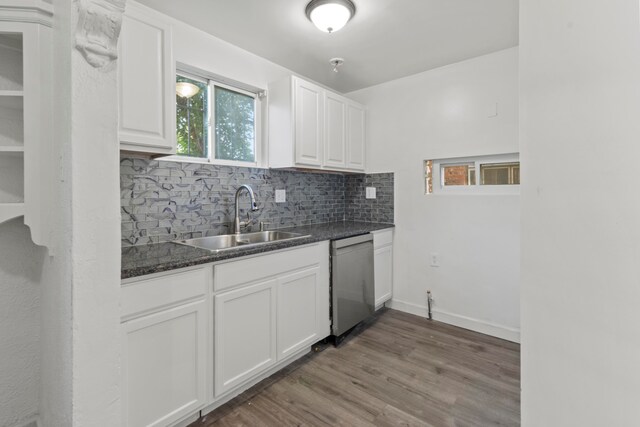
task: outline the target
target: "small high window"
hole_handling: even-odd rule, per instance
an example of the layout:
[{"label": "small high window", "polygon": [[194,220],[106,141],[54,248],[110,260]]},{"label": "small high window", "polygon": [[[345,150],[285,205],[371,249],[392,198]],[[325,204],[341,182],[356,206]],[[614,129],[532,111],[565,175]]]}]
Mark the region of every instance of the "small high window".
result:
[{"label": "small high window", "polygon": [[520,165],[517,153],[491,156],[482,156],[463,158],[428,160],[424,162],[425,180],[425,194],[518,194],[520,181]]},{"label": "small high window", "polygon": [[176,131],[177,145],[176,156],[172,156],[172,160],[188,159],[205,161],[213,163],[256,166],[259,158],[258,123],[258,94],[212,79],[178,71],[176,78],[177,88],[182,83],[187,85],[176,94]]}]

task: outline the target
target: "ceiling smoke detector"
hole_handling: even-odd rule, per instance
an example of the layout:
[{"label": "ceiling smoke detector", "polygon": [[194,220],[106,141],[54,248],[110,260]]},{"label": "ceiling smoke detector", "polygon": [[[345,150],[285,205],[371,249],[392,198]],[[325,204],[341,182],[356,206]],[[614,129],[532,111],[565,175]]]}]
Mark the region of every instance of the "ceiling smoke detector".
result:
[{"label": "ceiling smoke detector", "polygon": [[350,0],[312,0],[307,6],[305,11],[307,16],[317,28],[324,32],[331,33],[339,30],[344,27],[349,20],[354,16],[356,9],[354,3]]},{"label": "ceiling smoke detector", "polygon": [[344,59],[342,58],[336,58],[338,57],[330,59],[330,63],[333,67],[333,71],[336,73],[338,73],[338,67],[342,66],[344,62]]}]

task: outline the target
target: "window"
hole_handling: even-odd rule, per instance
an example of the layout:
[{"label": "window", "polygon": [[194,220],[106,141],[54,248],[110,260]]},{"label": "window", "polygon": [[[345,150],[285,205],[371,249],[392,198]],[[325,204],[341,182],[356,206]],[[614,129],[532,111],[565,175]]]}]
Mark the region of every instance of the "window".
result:
[{"label": "window", "polygon": [[209,145],[208,139],[209,129],[208,119],[209,115],[208,108],[208,85],[206,81],[201,81],[178,75],[176,79],[177,83],[184,82],[191,84],[198,88],[198,92],[194,95],[189,97],[176,94],[176,107],[177,121],[176,125],[177,137],[177,154],[184,156],[200,158],[207,158]]},{"label": "window", "polygon": [[215,102],[215,159],[249,162],[255,162],[256,158],[255,151],[255,98],[251,96],[222,87],[215,86],[214,92]]},{"label": "window", "polygon": [[[253,92],[205,77],[200,77],[192,73],[178,71],[176,79],[177,88],[182,82],[190,86],[176,94],[176,125],[177,148],[176,153],[178,158],[198,159],[208,162],[226,164],[257,165],[259,157],[258,130],[259,115],[257,105],[258,100],[257,89]],[[175,155],[171,160],[177,160]]]},{"label": "window", "polygon": [[485,156],[451,159],[428,160],[424,162],[425,182],[425,194],[518,194],[520,181],[520,166],[518,154],[504,154],[506,155]]},{"label": "window", "polygon": [[481,185],[517,185],[520,183],[519,170],[520,169],[519,162],[507,163],[483,164],[481,166]]}]

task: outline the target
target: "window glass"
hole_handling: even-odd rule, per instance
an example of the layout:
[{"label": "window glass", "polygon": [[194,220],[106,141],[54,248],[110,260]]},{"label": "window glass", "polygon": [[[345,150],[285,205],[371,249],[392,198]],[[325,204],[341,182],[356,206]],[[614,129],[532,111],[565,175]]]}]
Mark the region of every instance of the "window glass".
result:
[{"label": "window glass", "polygon": [[215,95],[215,159],[251,162],[255,162],[255,99],[251,96],[221,87],[216,86],[214,91]]},{"label": "window glass", "polygon": [[519,169],[519,165],[518,161],[513,163],[498,163],[482,164],[480,165],[481,177],[481,185],[516,185],[520,184]]},{"label": "window glass", "polygon": [[442,165],[442,180],[443,186],[462,186],[475,185],[475,165],[471,162],[470,164]]},{"label": "window glass", "polygon": [[177,120],[176,124],[177,136],[177,155],[202,158],[208,157],[208,89],[207,83],[195,80],[183,76],[177,75],[176,82],[185,82],[194,85],[198,90],[193,96],[182,96],[176,93],[176,106]]}]

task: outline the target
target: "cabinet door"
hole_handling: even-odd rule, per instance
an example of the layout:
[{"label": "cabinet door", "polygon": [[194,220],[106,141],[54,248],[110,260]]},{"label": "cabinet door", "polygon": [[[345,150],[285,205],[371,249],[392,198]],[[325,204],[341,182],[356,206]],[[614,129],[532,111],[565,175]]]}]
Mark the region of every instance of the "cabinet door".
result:
[{"label": "cabinet door", "polygon": [[349,103],[347,107],[347,159],[346,167],[355,170],[365,170],[365,111],[363,107],[353,103]]},{"label": "cabinet door", "polygon": [[312,344],[321,338],[320,333],[322,318],[318,308],[326,306],[320,302],[322,298],[329,298],[328,292],[323,294],[319,277],[320,267],[314,267],[306,270],[278,278],[278,327],[277,331],[278,351],[278,360],[281,360],[303,348]]},{"label": "cabinet door", "polygon": [[219,294],[214,297],[214,314],[215,336],[214,352],[215,356],[215,396],[217,397],[264,371],[276,362],[276,280],[271,280],[235,290]]},{"label": "cabinet door", "polygon": [[194,413],[205,404],[206,356],[206,331],[207,325],[205,300],[199,301],[126,322],[122,324],[123,361],[122,365],[123,409],[123,425],[132,427],[168,425],[184,417]]},{"label": "cabinet door", "polygon": [[393,249],[392,245],[387,245],[374,250],[374,269],[375,291],[375,305],[376,307],[392,298],[393,270]]},{"label": "cabinet door", "polygon": [[118,76],[119,98],[119,137],[122,150],[169,154],[175,153],[175,67],[172,56],[172,46],[171,27],[165,23],[155,21],[134,5],[127,5],[127,11],[124,17],[119,45],[119,72]]},{"label": "cabinet door", "polygon": [[296,163],[305,166],[321,166],[322,162],[323,118],[324,91],[321,87],[294,77],[293,79],[295,102],[295,159]]},{"label": "cabinet door", "polygon": [[347,105],[345,99],[330,92],[326,92],[325,101],[325,117],[324,166],[329,167],[344,168],[346,164],[346,111]]}]

